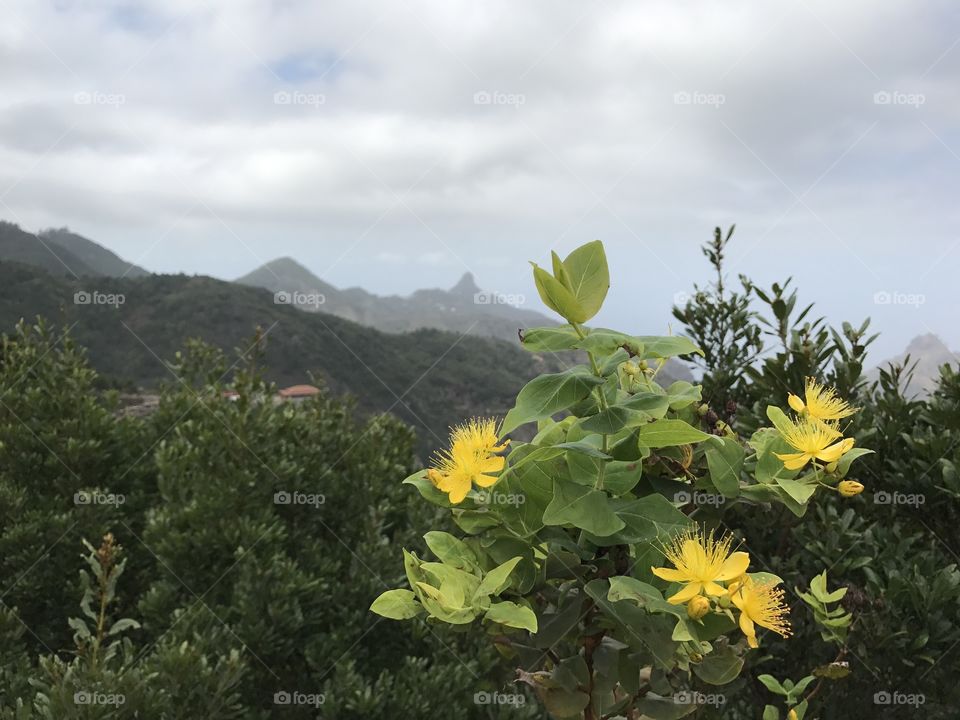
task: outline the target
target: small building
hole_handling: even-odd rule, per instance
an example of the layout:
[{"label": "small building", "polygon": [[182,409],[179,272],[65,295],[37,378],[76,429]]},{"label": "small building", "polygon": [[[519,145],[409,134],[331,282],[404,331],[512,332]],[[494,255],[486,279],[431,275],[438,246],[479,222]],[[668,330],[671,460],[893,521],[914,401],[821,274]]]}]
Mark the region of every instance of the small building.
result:
[{"label": "small building", "polygon": [[277,398],[279,401],[300,402],[316,396],[321,393],[320,389],[314,386],[305,384],[300,384],[281,389],[277,393]]}]

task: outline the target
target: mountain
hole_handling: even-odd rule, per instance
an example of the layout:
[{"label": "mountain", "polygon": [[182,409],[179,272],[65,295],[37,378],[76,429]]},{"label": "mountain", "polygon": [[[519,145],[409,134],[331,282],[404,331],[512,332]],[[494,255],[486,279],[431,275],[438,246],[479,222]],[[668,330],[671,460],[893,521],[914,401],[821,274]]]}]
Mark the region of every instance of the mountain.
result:
[{"label": "mountain", "polygon": [[143,277],[150,274],[147,270],[124,260],[111,251],[96,243],[72,232],[67,228],[44,230],[39,234],[41,238],[49,243],[55,244],[67,250],[77,257],[98,275],[113,277]]},{"label": "mountain", "polygon": [[418,430],[422,454],[444,442],[450,426],[472,416],[504,415],[520,388],[537,373],[562,370],[563,364],[553,356],[538,356],[501,340],[426,329],[404,334],[388,334],[323,312],[305,313],[289,305],[275,303],[269,291],[199,276],[155,275],[97,280],[98,298],[77,304],[78,293],[89,292],[89,282],[58,276],[27,265],[0,261],[0,332],[9,333],[21,317],[31,321],[38,315],[72,330],[73,339],[86,348],[92,365],[110,381],[152,388],[163,382],[176,382],[165,362],[171,360],[189,338],[197,337],[226,351],[230,363],[236,358],[232,348],[249,348],[256,326],[267,332],[263,362],[269,378],[281,385],[309,382],[311,372],[335,393],[350,393],[364,412],[391,411]]},{"label": "mountain", "polygon": [[506,302],[523,298],[506,298],[499,294],[482,292],[470,273],[465,274],[451,290],[435,289],[418,290],[408,297],[375,295],[360,288],[339,289],[322,280],[291,258],[279,258],[234,281],[239,284],[264,288],[276,294],[279,302],[287,301],[303,310],[328,313],[387,332],[405,332],[429,327],[461,333],[494,337],[514,342],[520,328],[558,324],[549,318],[537,312],[520,308]]},{"label": "mountain", "polygon": [[67,228],[46,230],[36,234],[25,231],[15,224],[0,220],[0,260],[18,262],[39,267],[56,276],[83,277],[105,276],[110,277],[141,277],[149,274],[146,270],[123,260],[113,252],[84,237],[71,232]]},{"label": "mountain", "polygon": [[93,276],[97,273],[73,253],[55,243],[51,243],[21,229],[18,225],[0,220],[0,260],[19,262],[40,268],[56,276]]},{"label": "mountain", "polygon": [[[924,396],[929,395],[936,386],[940,375],[939,368],[945,364],[956,366],[960,365],[960,354],[952,352],[937,335],[930,333],[916,336],[908,345],[904,353],[881,363],[879,367],[886,367],[891,364],[909,367],[916,363],[912,376],[904,391],[908,396],[914,394]],[[873,379],[879,376],[879,368],[875,368],[867,375]]]}]

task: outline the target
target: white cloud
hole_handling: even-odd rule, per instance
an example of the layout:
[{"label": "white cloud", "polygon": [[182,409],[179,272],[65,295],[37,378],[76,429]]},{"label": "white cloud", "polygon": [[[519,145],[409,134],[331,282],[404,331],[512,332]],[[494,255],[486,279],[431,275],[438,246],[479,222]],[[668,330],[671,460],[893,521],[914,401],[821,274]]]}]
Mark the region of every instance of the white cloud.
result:
[{"label": "white cloud", "polygon": [[[235,276],[276,255],[294,255],[336,284],[404,294],[420,286],[445,286],[475,267],[481,285],[512,286],[528,272],[525,262],[594,237],[603,237],[618,264],[609,320],[663,328],[672,295],[706,271],[697,248],[716,224],[738,221],[741,236],[731,251],[732,268],[772,280],[794,273],[803,291],[837,320],[873,314],[903,342],[913,327],[856,297],[871,297],[875,287],[950,283],[946,273],[958,258],[953,190],[960,165],[958,66],[956,11],[943,2],[808,1],[707,3],[451,2],[356,0],[327,3],[249,0],[212,7],[181,0],[91,3],[14,0],[1,27],[0,215],[35,227],[67,224],[151,268]],[[923,105],[876,105],[873,93],[885,90],[924,95]],[[950,309],[933,301],[922,309],[923,321],[948,335]],[[390,272],[395,247],[423,270],[415,274]],[[839,286],[864,289],[849,295],[823,287],[826,271]],[[660,297],[640,320],[636,310],[641,297]],[[104,100],[76,104],[79,91]]]}]

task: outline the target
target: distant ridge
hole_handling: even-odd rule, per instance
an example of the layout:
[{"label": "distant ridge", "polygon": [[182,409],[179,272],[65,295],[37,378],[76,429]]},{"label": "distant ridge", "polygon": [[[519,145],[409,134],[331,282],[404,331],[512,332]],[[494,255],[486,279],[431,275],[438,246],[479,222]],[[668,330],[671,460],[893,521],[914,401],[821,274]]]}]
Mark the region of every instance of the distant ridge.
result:
[{"label": "distant ridge", "polygon": [[41,230],[39,236],[49,243],[53,243],[69,251],[100,275],[112,277],[143,277],[150,274],[146,269],[126,261],[108,249],[94,242],[65,228]]},{"label": "distant ridge", "polygon": [[55,276],[80,277],[143,277],[151,274],[142,268],[125,261],[114,253],[98,244],[65,228],[44,230],[37,235],[24,230],[14,223],[0,221],[0,260],[19,262],[41,268]]},{"label": "distant ridge", "polygon": [[328,313],[387,332],[407,332],[425,328],[434,328],[465,334],[495,337],[516,343],[519,328],[558,324],[540,313],[510,304],[506,300],[524,300],[481,291],[472,274],[468,272],[449,290],[437,289],[419,289],[408,297],[375,295],[361,288],[339,289],[324,281],[293,259],[284,257],[271,261],[235,281],[239,284],[264,288],[272,292],[289,294],[291,303],[306,311]]},{"label": "distant ridge", "polygon": [[960,364],[960,354],[951,351],[939,337],[931,332],[916,337],[911,341],[903,353],[882,363],[868,374],[875,380],[879,375],[879,369],[894,364],[904,366],[908,369],[915,364],[912,377],[903,390],[907,396],[914,395],[927,396],[935,389],[940,375],[940,367],[946,364],[956,367]]}]

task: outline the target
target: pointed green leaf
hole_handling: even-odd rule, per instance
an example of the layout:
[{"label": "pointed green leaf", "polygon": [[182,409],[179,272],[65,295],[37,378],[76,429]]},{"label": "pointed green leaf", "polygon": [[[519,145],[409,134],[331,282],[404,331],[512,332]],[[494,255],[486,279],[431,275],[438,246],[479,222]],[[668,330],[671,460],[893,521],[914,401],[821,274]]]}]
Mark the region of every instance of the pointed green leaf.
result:
[{"label": "pointed green leaf", "polygon": [[377,614],[390,619],[400,620],[411,619],[424,612],[423,608],[416,600],[415,594],[411,591],[403,589],[396,589],[383,592],[371,605],[370,610]]}]

